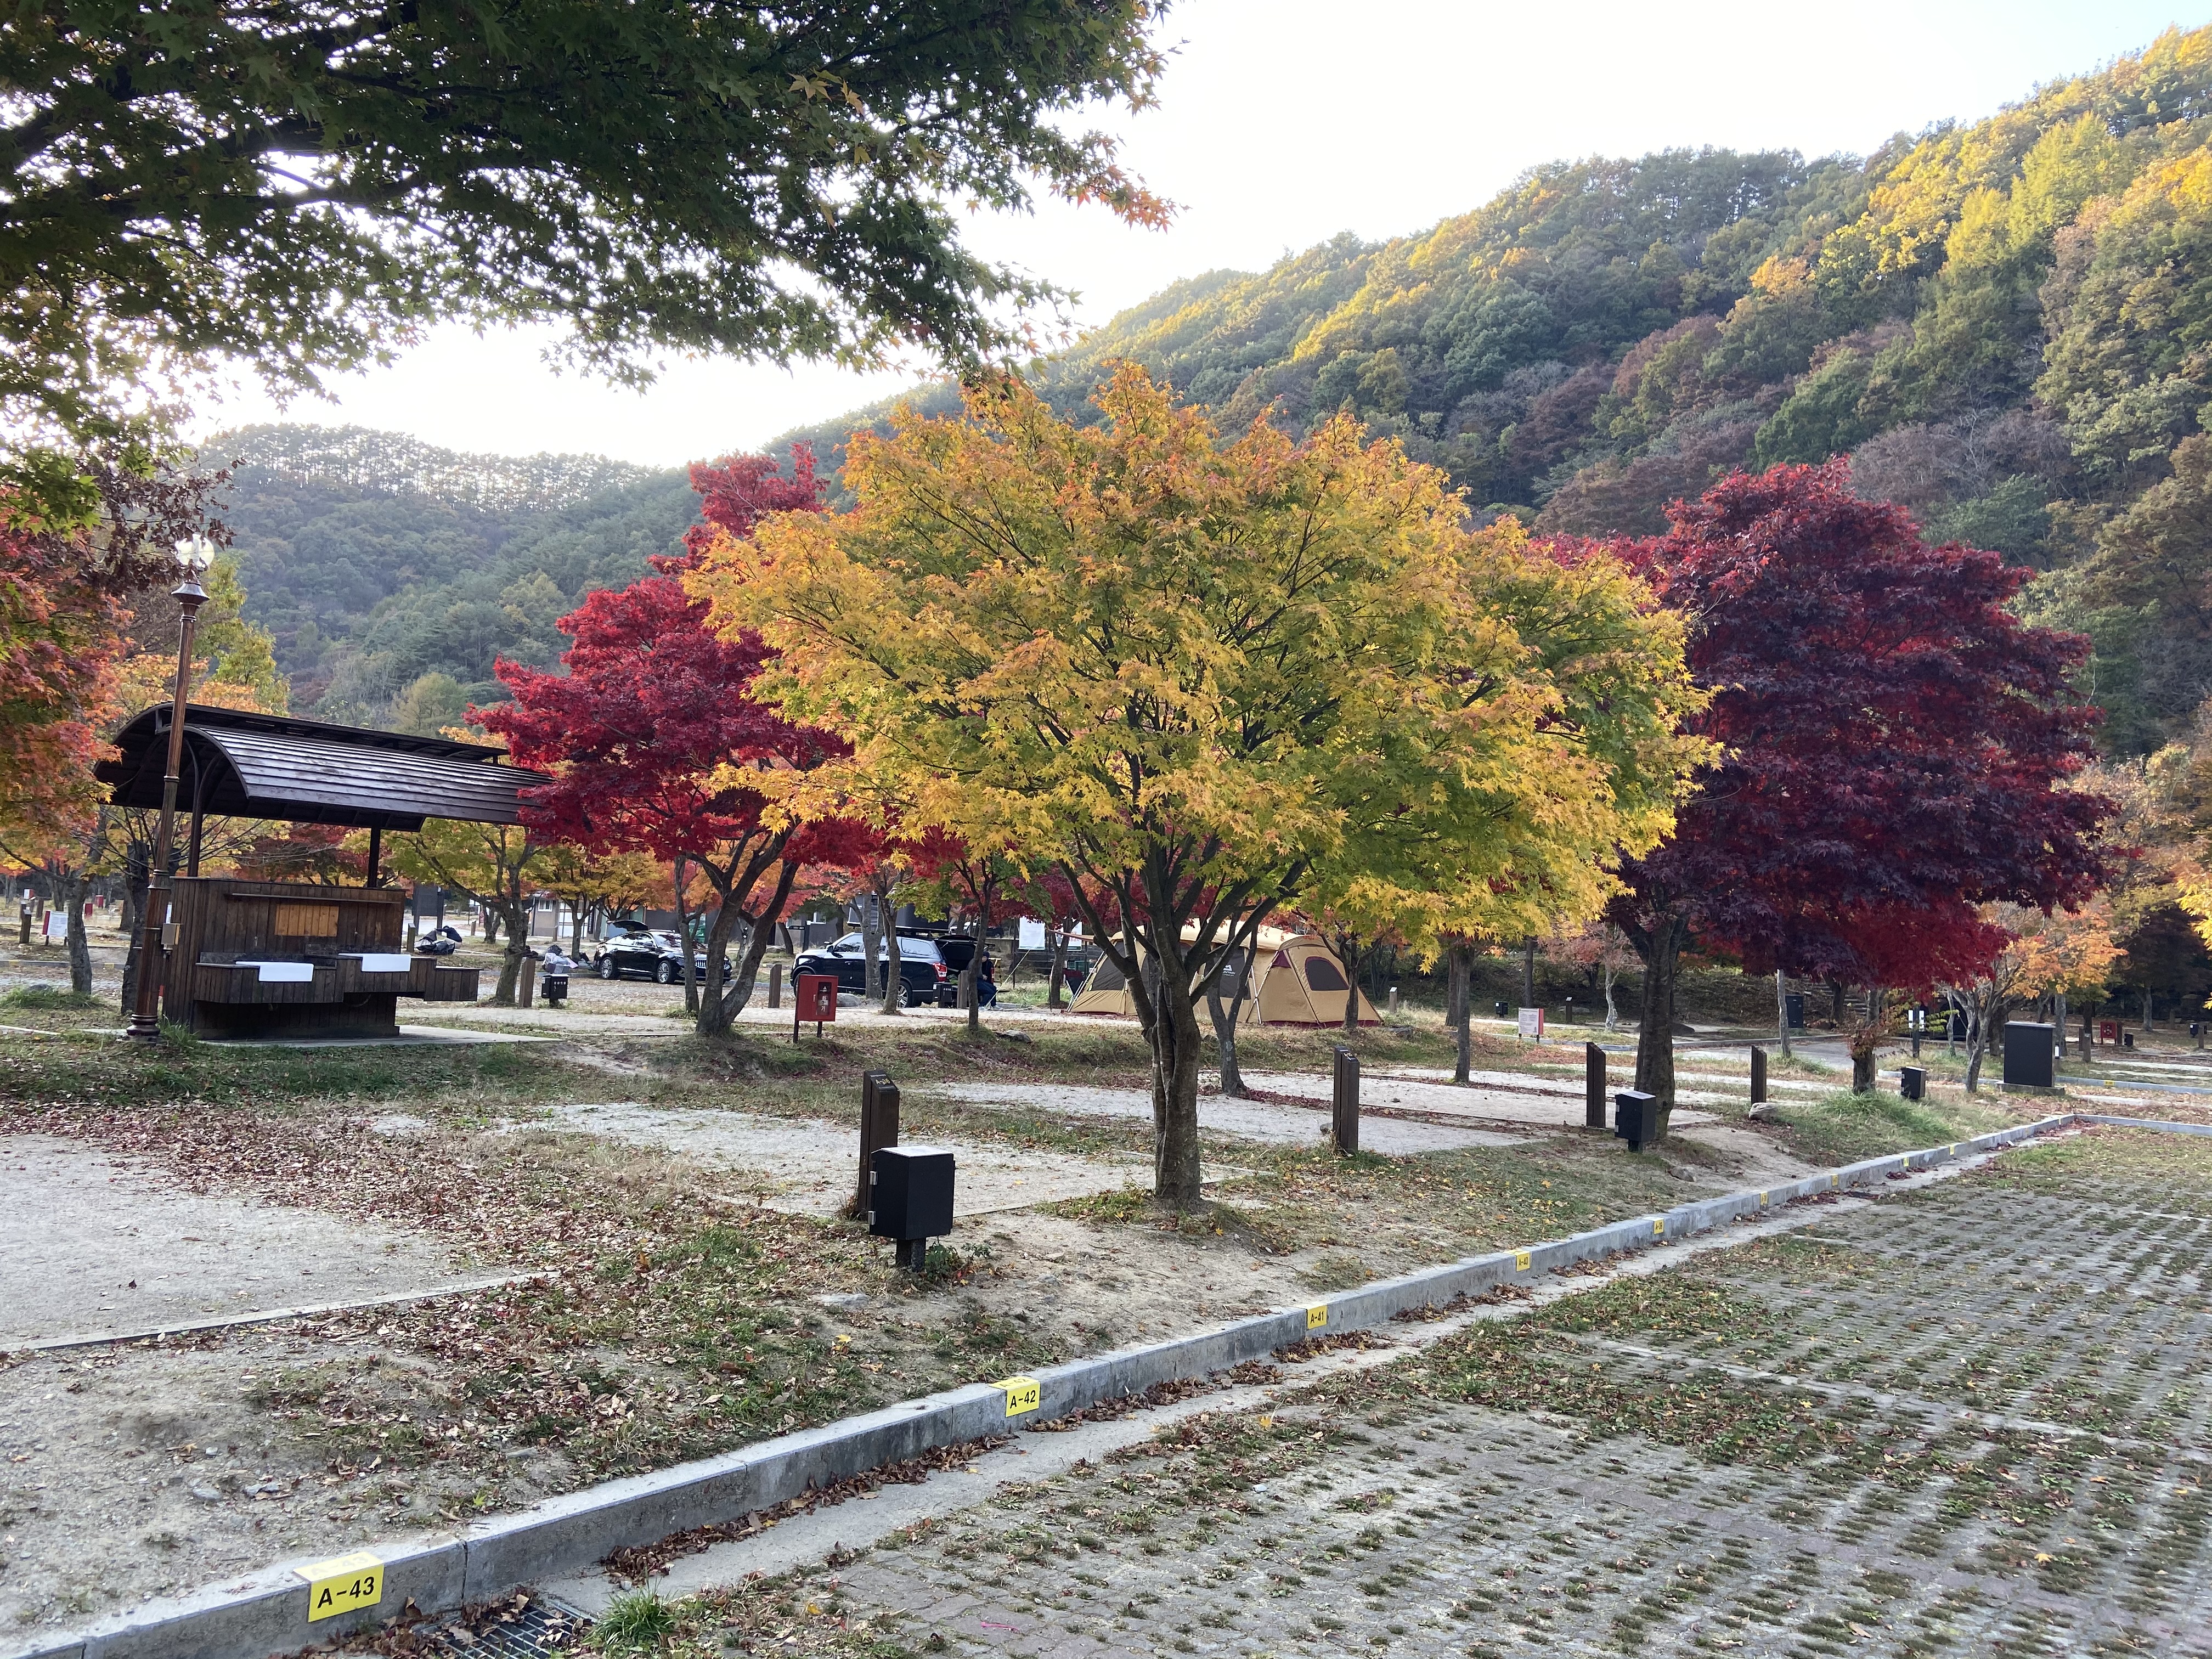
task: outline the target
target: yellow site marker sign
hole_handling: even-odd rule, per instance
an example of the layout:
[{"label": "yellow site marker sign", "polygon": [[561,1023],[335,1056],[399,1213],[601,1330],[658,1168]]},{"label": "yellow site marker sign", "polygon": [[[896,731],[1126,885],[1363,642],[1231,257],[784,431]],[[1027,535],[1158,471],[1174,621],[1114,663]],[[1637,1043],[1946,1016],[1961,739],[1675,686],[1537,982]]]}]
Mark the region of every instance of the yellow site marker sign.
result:
[{"label": "yellow site marker sign", "polygon": [[1532,1259],[1531,1253],[1524,1250],[1516,1253],[1515,1262],[1516,1271],[1527,1271],[1530,1268]]},{"label": "yellow site marker sign", "polygon": [[354,1610],[375,1607],[382,1598],[384,1585],[383,1564],[380,1557],[364,1550],[294,1570],[308,1583],[310,1599],[307,1618],[313,1622]]},{"label": "yellow site marker sign", "polygon": [[993,1385],[1005,1391],[1006,1397],[1006,1416],[1010,1418],[1039,1409],[1041,1403],[1041,1385],[1035,1378],[1017,1376]]},{"label": "yellow site marker sign", "polygon": [[1328,1322],[1328,1307],[1326,1304],[1310,1304],[1306,1310],[1306,1324],[1309,1330],[1324,1328]]}]

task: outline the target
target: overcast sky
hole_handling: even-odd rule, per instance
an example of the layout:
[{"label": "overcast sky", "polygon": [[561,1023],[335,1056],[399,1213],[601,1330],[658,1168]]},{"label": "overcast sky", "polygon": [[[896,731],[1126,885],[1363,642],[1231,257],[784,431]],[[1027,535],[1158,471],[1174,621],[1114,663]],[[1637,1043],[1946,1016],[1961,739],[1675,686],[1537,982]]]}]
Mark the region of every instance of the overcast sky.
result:
[{"label": "overcast sky", "polygon": [[[1159,29],[1176,52],[1156,110],[1102,115],[1137,171],[1181,209],[1166,231],[1129,230],[1100,210],[1044,204],[1035,216],[974,221],[969,240],[980,251],[1079,292],[1079,322],[1096,324],[1178,277],[1222,266],[1254,270],[1345,229],[1369,240],[1415,231],[1480,204],[1529,166],[1556,159],[1696,146],[1865,154],[1894,132],[1985,116],[2043,82],[2090,70],[2148,43],[2165,27],[2207,21],[2166,0],[1885,0],[1843,7],[1785,7],[1764,0],[1493,4],[1468,0],[1176,0]],[[198,431],[276,418],[380,426],[466,451],[594,453],[665,465],[744,448],[899,388],[908,376],[864,377],[823,367],[782,369],[723,360],[678,362],[644,394],[545,368],[540,337],[441,331],[395,367],[340,381],[337,403],[301,399],[282,411],[250,389],[206,411]]]}]

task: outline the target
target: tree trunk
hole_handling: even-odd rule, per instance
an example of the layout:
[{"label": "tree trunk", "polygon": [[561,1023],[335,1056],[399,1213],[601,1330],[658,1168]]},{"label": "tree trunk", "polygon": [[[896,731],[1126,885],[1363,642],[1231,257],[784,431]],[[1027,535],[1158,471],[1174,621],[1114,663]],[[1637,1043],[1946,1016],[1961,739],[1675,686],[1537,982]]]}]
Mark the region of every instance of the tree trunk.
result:
[{"label": "tree trunk", "polygon": [[1249,1091],[1242,1079],[1236,1047],[1236,1024],[1249,992],[1256,951],[1255,948],[1242,953],[1243,960],[1238,970],[1237,988],[1225,1008],[1220,999],[1218,975],[1207,992],[1207,1010],[1214,1029],[1223,1096],[1233,1098],[1249,1098]]},{"label": "tree trunk", "polygon": [[1786,1060],[1791,1057],[1790,1030],[1785,977],[1782,970],[1778,969],[1775,975],[1775,981],[1777,995],[1778,1043],[1781,1054]]},{"label": "tree trunk", "polygon": [[979,1034],[981,1027],[978,988],[984,942],[979,925],[968,964],[963,970],[959,981],[959,1000],[967,1014],[967,1029],[972,1034]]},{"label": "tree trunk", "polygon": [[2054,1063],[2063,1063],[2065,1053],[2068,1018],[2067,994],[2062,991],[2055,994],[2053,1023],[2057,1041],[2055,1044],[2056,1060]]},{"label": "tree trunk", "polygon": [[149,883],[151,848],[143,843],[132,842],[125,854],[125,901],[127,908],[126,953],[119,1006],[126,1013],[135,1009],[145,898]]},{"label": "tree trunk", "polygon": [[1340,934],[1345,951],[1341,963],[1347,987],[1347,994],[1341,1029],[1348,1034],[1357,1030],[1357,1007],[1359,998],[1357,975],[1361,946],[1358,934]]},{"label": "tree trunk", "polygon": [[1656,918],[1640,949],[1644,963],[1644,1003],[1638,1034],[1635,1088],[1652,1095],[1659,1103],[1661,1125],[1666,1125],[1674,1100],[1675,1081],[1672,1038],[1680,954],[1685,941],[1686,928],[1680,918],[1668,915]]},{"label": "tree trunk", "polygon": [[2142,994],[2143,1012],[2142,1028],[2147,1034],[2154,1029],[2154,994],[2148,988]]},{"label": "tree trunk", "polygon": [[1977,1094],[1983,1063],[1988,1051],[1990,1035],[1993,1021],[2001,1023],[2003,1010],[2001,1003],[1990,1009],[1974,1002],[1967,1006],[1968,1061],[1965,1079],[1966,1092]]},{"label": "tree trunk", "polygon": [[870,1000],[879,1000],[884,993],[878,962],[880,925],[880,905],[870,896],[864,896],[860,904],[864,963],[863,996]]},{"label": "tree trunk", "polygon": [[674,903],[683,969],[686,1012],[691,1016],[702,1033],[708,1030],[702,1017],[702,1005],[697,970],[693,960],[684,890],[684,859],[678,857],[672,861],[674,882]]},{"label": "tree trunk", "polygon": [[1878,1039],[1884,992],[1879,987],[1869,987],[1867,992],[1868,1011],[1865,1026],[1855,1036],[1850,1046],[1852,1066],[1851,1091],[1857,1094],[1874,1093]]},{"label": "tree trunk", "polygon": [[735,906],[725,896],[710,923],[706,943],[708,976],[704,990],[694,1010],[695,1029],[701,1036],[721,1036],[728,1034],[733,1011],[729,1008],[723,990],[722,971],[726,964],[729,938],[740,919]]},{"label": "tree trunk", "polygon": [[483,944],[487,949],[497,942],[499,919],[489,906],[483,908],[481,916]]},{"label": "tree trunk", "polygon": [[500,975],[492,1001],[494,1006],[510,1007],[516,1006],[522,964],[527,957],[527,929],[521,901],[504,901],[495,908],[487,906],[487,928],[504,922],[507,937]]},{"label": "tree trunk", "polygon": [[[787,860],[780,863],[778,884],[757,917],[747,915],[732,899],[726,899],[722,908],[733,912],[732,931],[742,927],[744,941],[739,962],[726,987],[705,1000],[700,1017],[700,1030],[706,1034],[707,1007],[718,1007],[720,1022],[714,1031],[726,1034],[749,1002],[757,982],[760,964],[774,938],[776,920],[781,916],[799,872]],[[726,954],[726,934],[722,953]]]},{"label": "tree trunk", "polygon": [[65,897],[67,921],[66,940],[70,963],[71,991],[77,994],[89,996],[94,989],[94,977],[84,914],[88,882],[82,875],[64,879],[59,884]]},{"label": "tree trunk", "polygon": [[1603,992],[1605,1008],[1604,1030],[1608,1032],[1615,1030],[1618,1024],[1618,1013],[1615,1000],[1615,988],[1619,976],[1617,969],[1609,959],[1601,963],[1603,977]]},{"label": "tree trunk", "polygon": [[885,975],[881,1012],[887,1015],[897,1015],[902,1012],[902,977],[901,967],[901,946],[894,915],[891,918],[891,925],[885,930]]},{"label": "tree trunk", "polygon": [[1447,1022],[1455,1036],[1455,1052],[1454,1083],[1464,1085],[1471,1083],[1471,982],[1474,948],[1470,943],[1454,943],[1446,947],[1448,986]]},{"label": "tree trunk", "polygon": [[585,925],[585,908],[581,903],[571,902],[571,942],[568,952],[572,958],[580,958],[583,952],[583,935]]},{"label": "tree trunk", "polygon": [[1197,1116],[1200,1034],[1188,982],[1169,984],[1170,975],[1163,973],[1154,1004],[1157,1011],[1152,1035],[1156,1137],[1156,1198],[1178,1212],[1196,1208],[1202,1200]]},{"label": "tree trunk", "polygon": [[1068,943],[1068,932],[1065,927],[1055,928],[1050,968],[1050,980],[1048,994],[1048,1007],[1057,1012],[1064,1006],[1065,970]]}]

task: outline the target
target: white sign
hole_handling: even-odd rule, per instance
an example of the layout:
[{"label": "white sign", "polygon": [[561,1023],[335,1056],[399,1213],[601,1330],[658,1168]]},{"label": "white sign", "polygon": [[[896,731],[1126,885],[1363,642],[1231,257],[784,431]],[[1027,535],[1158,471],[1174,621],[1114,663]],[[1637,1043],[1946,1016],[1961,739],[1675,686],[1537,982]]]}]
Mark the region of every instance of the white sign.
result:
[{"label": "white sign", "polygon": [[1518,1035],[1523,1038],[1540,1042],[1544,1033],[1543,1012],[1541,1008],[1522,1008],[1518,1011]]},{"label": "white sign", "polygon": [[1046,945],[1046,929],[1043,921],[1025,917],[1018,921],[1018,948],[1024,951],[1042,950]]},{"label": "white sign", "polygon": [[68,932],[68,917],[65,910],[50,909],[43,919],[44,938],[47,943],[61,943],[66,941]]}]

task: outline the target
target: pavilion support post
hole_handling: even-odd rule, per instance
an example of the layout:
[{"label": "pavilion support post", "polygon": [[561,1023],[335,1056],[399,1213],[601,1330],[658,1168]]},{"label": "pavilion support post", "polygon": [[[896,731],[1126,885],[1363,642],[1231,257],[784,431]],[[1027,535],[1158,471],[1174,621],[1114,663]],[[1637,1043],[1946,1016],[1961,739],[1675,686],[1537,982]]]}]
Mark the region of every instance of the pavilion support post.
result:
[{"label": "pavilion support post", "polygon": [[370,830],[365,885],[372,889],[380,885],[380,826],[372,826]]}]

